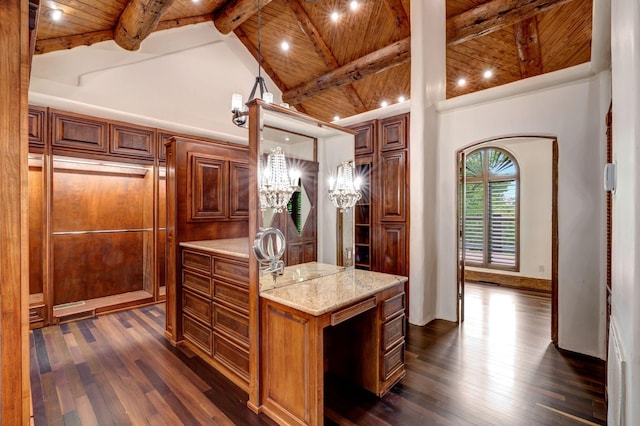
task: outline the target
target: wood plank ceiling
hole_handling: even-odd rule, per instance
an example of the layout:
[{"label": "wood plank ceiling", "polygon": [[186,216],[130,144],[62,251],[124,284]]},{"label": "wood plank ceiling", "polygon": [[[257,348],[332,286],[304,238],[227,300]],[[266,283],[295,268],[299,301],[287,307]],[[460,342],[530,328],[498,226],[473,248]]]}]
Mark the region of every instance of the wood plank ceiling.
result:
[{"label": "wood plank ceiling", "polygon": [[[261,40],[262,66],[283,93],[284,101],[319,119],[333,120],[335,116],[345,117],[380,107],[382,102],[396,103],[401,96],[408,99],[410,91],[410,0],[357,0],[357,7],[351,8],[351,0],[261,0]],[[447,0],[447,98],[458,96],[587,62],[590,58],[592,15],[592,0]],[[123,48],[134,51],[151,32],[212,20],[221,33],[233,31],[256,59],[258,50],[258,25],[257,0],[55,0],[40,4],[36,32],[35,54],[40,54],[113,39]],[[63,9],[63,19],[55,22],[50,15],[53,8]],[[288,42],[289,50],[281,49],[282,41]],[[37,0],[32,0],[34,12],[38,13]],[[486,70],[493,72],[490,78],[482,77]],[[335,21],[330,17],[334,12],[339,15]]]}]

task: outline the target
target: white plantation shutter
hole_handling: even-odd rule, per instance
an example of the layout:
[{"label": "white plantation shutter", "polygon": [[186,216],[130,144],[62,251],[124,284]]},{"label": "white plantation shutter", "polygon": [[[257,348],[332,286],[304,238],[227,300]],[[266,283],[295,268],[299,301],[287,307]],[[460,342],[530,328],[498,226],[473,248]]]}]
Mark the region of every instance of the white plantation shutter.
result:
[{"label": "white plantation shutter", "polygon": [[484,148],[467,156],[464,202],[465,258],[467,265],[510,270],[518,270],[518,168],[514,158],[505,151],[495,148]]},{"label": "white plantation shutter", "polygon": [[[516,210],[515,189],[516,183],[514,179],[507,181],[489,182],[489,222],[488,263],[490,264],[513,268],[516,266]],[[512,198],[510,194],[514,195]]]}]

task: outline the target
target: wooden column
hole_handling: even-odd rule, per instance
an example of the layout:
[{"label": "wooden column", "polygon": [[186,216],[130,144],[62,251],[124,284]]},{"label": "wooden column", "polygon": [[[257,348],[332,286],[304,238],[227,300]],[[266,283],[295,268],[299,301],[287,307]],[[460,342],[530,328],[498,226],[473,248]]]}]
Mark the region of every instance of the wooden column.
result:
[{"label": "wooden column", "polygon": [[29,399],[30,395],[29,372],[28,319],[28,214],[27,113],[28,109],[27,98],[29,66],[28,0],[6,0],[0,8],[0,50],[3,54],[0,60],[0,144],[0,231],[0,321],[0,425],[29,425]]}]

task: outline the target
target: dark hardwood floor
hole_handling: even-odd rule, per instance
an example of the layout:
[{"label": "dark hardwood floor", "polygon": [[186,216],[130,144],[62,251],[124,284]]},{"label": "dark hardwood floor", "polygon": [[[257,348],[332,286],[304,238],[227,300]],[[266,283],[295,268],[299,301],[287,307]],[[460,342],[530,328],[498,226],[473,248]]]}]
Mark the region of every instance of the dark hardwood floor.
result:
[{"label": "dark hardwood floor", "polygon": [[[466,317],[463,325],[437,320],[424,327],[409,326],[407,340],[407,376],[383,400],[332,378],[327,378],[326,403],[326,424],[363,425],[565,425],[604,424],[606,416],[604,401],[604,362],[556,350],[550,343],[550,301],[548,296],[496,287],[466,285]],[[171,347],[164,338],[164,307],[158,305],[34,331],[31,337],[31,375],[35,425],[164,425],[230,424],[249,425],[274,424],[267,417],[254,415],[245,405],[246,394],[193,355]]]}]

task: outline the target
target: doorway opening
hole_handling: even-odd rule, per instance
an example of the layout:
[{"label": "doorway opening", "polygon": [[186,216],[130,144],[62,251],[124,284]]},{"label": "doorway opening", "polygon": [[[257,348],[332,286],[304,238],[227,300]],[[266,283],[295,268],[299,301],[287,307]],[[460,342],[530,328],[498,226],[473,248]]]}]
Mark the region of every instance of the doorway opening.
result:
[{"label": "doorway opening", "polygon": [[485,282],[536,291],[543,291],[551,294],[551,340],[557,347],[558,337],[558,147],[556,137],[525,135],[482,140],[457,151],[458,170],[457,203],[457,251],[458,255],[457,294],[458,321],[464,321],[465,295],[465,281]]}]

